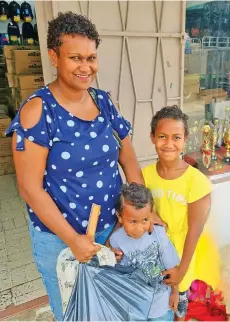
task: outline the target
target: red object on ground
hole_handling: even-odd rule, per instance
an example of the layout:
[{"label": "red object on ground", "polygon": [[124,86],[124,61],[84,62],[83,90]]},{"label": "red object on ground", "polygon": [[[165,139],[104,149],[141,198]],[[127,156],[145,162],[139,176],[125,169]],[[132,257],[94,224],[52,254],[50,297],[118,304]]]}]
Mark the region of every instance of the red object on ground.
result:
[{"label": "red object on ground", "polygon": [[217,290],[213,291],[207,284],[202,281],[197,280],[193,282],[189,291],[189,298],[188,313],[185,319],[187,321],[192,318],[201,321],[227,321],[226,306],[225,308],[222,292]]}]

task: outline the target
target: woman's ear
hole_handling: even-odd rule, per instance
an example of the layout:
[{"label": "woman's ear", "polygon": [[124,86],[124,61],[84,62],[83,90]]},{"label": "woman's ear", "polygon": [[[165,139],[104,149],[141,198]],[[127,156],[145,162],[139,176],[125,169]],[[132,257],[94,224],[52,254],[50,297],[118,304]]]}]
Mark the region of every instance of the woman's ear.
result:
[{"label": "woman's ear", "polygon": [[50,58],[51,63],[53,67],[57,68],[57,56],[56,52],[52,49],[49,49],[48,52],[48,54]]}]

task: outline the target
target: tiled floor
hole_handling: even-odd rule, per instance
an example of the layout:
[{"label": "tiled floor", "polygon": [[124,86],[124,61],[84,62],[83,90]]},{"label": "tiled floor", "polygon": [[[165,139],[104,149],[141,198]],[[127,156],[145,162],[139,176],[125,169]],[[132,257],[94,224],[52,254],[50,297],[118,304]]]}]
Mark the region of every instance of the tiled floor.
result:
[{"label": "tiled floor", "polygon": [[39,274],[34,264],[32,255],[27,221],[28,219],[24,202],[19,197],[16,185],[15,175],[6,175],[4,176],[0,176],[0,260],[0,312],[11,305],[19,305],[46,295],[46,293]]}]

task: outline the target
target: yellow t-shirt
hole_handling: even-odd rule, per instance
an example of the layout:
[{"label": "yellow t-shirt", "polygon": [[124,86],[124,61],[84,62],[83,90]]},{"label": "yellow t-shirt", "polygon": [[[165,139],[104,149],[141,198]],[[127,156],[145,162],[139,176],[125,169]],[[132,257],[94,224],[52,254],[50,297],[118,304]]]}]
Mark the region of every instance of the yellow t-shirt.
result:
[{"label": "yellow t-shirt", "polygon": [[[146,185],[152,192],[154,200],[154,206],[157,213],[167,224],[167,232],[170,239],[174,245],[180,257],[182,256],[186,236],[188,229],[187,219],[188,211],[188,204],[197,201],[211,192],[211,185],[207,177],[198,170],[190,166],[186,170],[183,175],[176,179],[172,180],[167,180],[162,178],[157,174],[156,163],[148,166],[142,170]],[[194,255],[187,273],[180,285],[179,289],[181,292],[188,290],[193,280],[198,279],[202,280],[215,288],[219,282],[219,264],[218,253],[210,235],[206,232],[203,232],[200,238]]]}]

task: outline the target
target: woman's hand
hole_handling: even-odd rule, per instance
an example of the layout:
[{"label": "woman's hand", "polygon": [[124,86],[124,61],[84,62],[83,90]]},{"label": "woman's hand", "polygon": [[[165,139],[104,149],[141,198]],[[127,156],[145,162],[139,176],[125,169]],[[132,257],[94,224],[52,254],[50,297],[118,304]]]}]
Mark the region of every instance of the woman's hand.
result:
[{"label": "woman's hand", "polygon": [[91,260],[92,258],[101,248],[98,244],[94,244],[94,242],[93,238],[86,235],[77,235],[77,236],[73,242],[69,245],[71,249],[73,254],[79,262],[87,262]]},{"label": "woman's hand", "polygon": [[163,271],[162,274],[163,275],[168,277],[168,278],[163,280],[163,283],[167,284],[169,286],[175,286],[179,284],[183,279],[185,275],[181,270],[179,265],[178,267],[177,267]]}]

